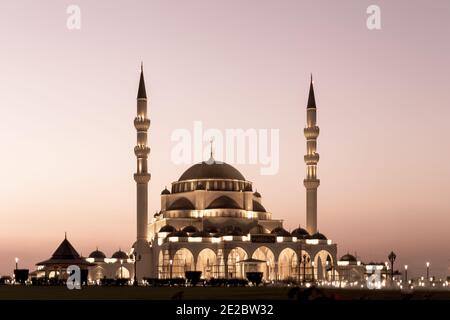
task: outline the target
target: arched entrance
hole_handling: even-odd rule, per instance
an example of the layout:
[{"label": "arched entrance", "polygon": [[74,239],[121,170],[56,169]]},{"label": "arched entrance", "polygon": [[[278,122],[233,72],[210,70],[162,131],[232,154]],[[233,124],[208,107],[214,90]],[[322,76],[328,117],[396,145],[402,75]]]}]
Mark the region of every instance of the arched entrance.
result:
[{"label": "arched entrance", "polygon": [[293,249],[289,248],[285,248],[285,249],[281,251],[278,261],[278,275],[280,280],[288,280],[292,279],[293,280],[298,277],[297,259],[297,255]]},{"label": "arched entrance", "polygon": [[122,266],[120,267],[119,267],[115,273],[115,277],[118,279],[129,279],[130,277],[130,273],[128,269]]},{"label": "arched entrance", "polygon": [[239,247],[238,247],[231,249],[228,255],[227,263],[228,269],[228,277],[231,278],[245,278],[245,277],[243,269],[243,264],[239,262],[247,259],[249,257],[248,256],[245,250]]},{"label": "arched entrance", "polygon": [[98,283],[100,281],[105,278],[106,274],[106,273],[103,267],[99,266],[98,266],[94,268],[91,273],[91,278],[90,280]]},{"label": "arched entrance", "polygon": [[333,277],[333,269],[335,268],[332,256],[328,251],[324,250],[321,250],[315,255],[314,260],[314,267],[315,279],[321,281],[331,281]]},{"label": "arched entrance", "polygon": [[263,272],[263,280],[268,281],[275,280],[276,275],[275,264],[275,258],[273,252],[269,248],[265,246],[262,246],[257,248],[254,252],[252,256],[253,259],[256,259],[266,261],[266,263],[262,264],[263,263],[258,264],[258,270],[259,272]]},{"label": "arched entrance", "polygon": [[201,250],[198,256],[196,266],[196,271],[200,271],[202,272],[201,277],[205,279],[208,279],[213,277],[217,277],[217,272],[218,266],[217,261],[217,257],[214,251],[208,248],[204,248],[206,249]]},{"label": "arched entrance", "polygon": [[169,267],[169,277],[174,278],[185,278],[185,271],[193,271],[195,267],[194,264],[194,259],[192,254],[190,250],[186,248],[182,248],[177,250],[173,258],[173,260],[169,261],[170,266]]}]

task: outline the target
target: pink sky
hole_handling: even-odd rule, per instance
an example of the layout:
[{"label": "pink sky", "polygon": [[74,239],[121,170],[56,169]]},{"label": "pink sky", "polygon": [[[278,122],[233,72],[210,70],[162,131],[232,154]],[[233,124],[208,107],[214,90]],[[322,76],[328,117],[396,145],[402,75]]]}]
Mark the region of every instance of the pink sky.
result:
[{"label": "pink sky", "polygon": [[[201,120],[206,128],[280,129],[280,172],[273,176],[260,176],[258,165],[237,166],[263,195],[263,204],[290,229],[305,223],[305,191],[303,186],[305,142],[303,134],[310,71],[314,74],[320,136],[318,141],[319,163],[319,230],[338,244],[339,255],[354,251],[364,261],[385,261],[391,249],[397,253],[399,266],[407,263],[413,276],[425,272],[425,261],[431,261],[431,274],[446,275],[449,262],[450,224],[450,79],[450,25],[448,1],[212,1],[126,1],[70,1],[30,1],[0,2],[0,151],[0,274],[11,274],[15,256],[20,257],[20,266],[34,269],[34,263],[50,256],[67,231],[69,240],[86,256],[97,246],[110,256],[117,248],[128,249],[135,239],[135,184],[133,180],[135,131],[133,126],[140,60],[144,60],[151,124],[149,135],[151,150],[149,162],[152,179],[149,186],[150,216],[159,208],[159,191],[179,177],[186,167],[174,165],[170,157],[172,131],[179,128],[192,129],[194,120]],[[370,32],[366,27],[366,9],[371,3],[381,6],[382,30]],[[66,8],[71,3],[81,7],[81,31],[69,31],[66,27]]]}]

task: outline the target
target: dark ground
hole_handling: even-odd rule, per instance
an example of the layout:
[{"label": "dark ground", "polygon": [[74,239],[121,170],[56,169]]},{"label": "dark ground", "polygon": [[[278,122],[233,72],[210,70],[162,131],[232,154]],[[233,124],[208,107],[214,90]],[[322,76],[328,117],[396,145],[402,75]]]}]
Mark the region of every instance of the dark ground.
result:
[{"label": "dark ground", "polygon": [[1,285],[0,290],[0,300],[119,300],[294,300],[298,299],[305,300],[323,299],[340,300],[450,300],[450,290],[446,291],[430,290],[432,291],[418,290],[411,292],[401,292],[397,290],[330,289],[310,289],[305,292],[289,287],[92,287],[84,287],[80,290],[70,290],[63,286],[59,287],[45,286],[19,286]]}]

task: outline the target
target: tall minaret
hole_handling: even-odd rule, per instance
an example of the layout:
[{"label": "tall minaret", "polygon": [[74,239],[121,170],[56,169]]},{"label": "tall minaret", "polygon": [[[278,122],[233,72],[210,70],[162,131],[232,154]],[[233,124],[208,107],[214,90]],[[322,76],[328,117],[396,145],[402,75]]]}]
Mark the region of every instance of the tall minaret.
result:
[{"label": "tall minaret", "polygon": [[312,75],[311,76],[310,87],[307,108],[307,124],[303,131],[306,138],[306,146],[307,151],[304,159],[307,169],[306,177],[304,180],[304,185],[306,189],[306,225],[307,231],[311,234],[317,233],[317,189],[321,181],[317,177],[317,164],[319,160],[319,155],[316,151],[317,145],[317,138],[319,134],[319,128],[316,124],[316,107],[313,84]]},{"label": "tall minaret", "polygon": [[147,117],[147,99],[143,71],[143,66],[141,62],[141,69],[139,87],[137,97],[137,115],[134,121],[134,125],[137,131],[137,143],[134,148],[134,152],[137,158],[137,170],[134,176],[137,186],[137,242],[147,243],[148,209],[148,183],[150,179],[150,172],[148,174],[147,159],[151,149],[147,146],[147,132],[150,125],[150,121]]}]

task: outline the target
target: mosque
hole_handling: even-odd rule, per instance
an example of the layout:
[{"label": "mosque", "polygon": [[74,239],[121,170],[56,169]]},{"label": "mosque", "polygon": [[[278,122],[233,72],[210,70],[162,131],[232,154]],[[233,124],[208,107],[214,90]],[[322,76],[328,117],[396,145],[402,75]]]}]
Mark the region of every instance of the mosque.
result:
[{"label": "mosque", "polygon": [[[317,166],[320,155],[316,152],[319,133],[316,118],[317,112],[312,77],[306,109],[306,124],[304,131],[306,142],[306,152],[304,159],[306,166],[306,176],[303,181],[306,191],[306,228],[299,227],[289,233],[283,226],[283,220],[272,218],[272,212],[264,207],[262,196],[237,168],[215,159],[212,153],[208,160],[195,164],[182,173],[179,178],[161,192],[161,210],[148,220],[148,184],[151,177],[147,163],[150,149],[147,143],[147,135],[150,123],[147,107],[147,97],[142,66],[137,97],[137,115],[134,120],[134,126],[137,132],[137,142],[134,151],[137,161],[137,169],[134,175],[137,195],[137,231],[136,240],[129,253],[120,250],[108,258],[98,249],[91,253],[82,265],[88,272],[88,279],[93,282],[108,277],[136,279],[140,284],[147,279],[184,277],[186,271],[200,271],[202,279],[219,278],[245,278],[247,272],[255,271],[262,272],[264,281],[333,281],[342,277],[361,277],[360,263],[354,256],[347,254],[338,262],[337,255],[337,245],[317,230],[317,190],[321,181],[317,178]],[[75,261],[81,258],[66,238],[52,258],[37,265],[39,270],[46,275],[60,273],[68,265],[60,262],[66,252],[68,259]],[[55,259],[57,264],[50,264]]]}]

